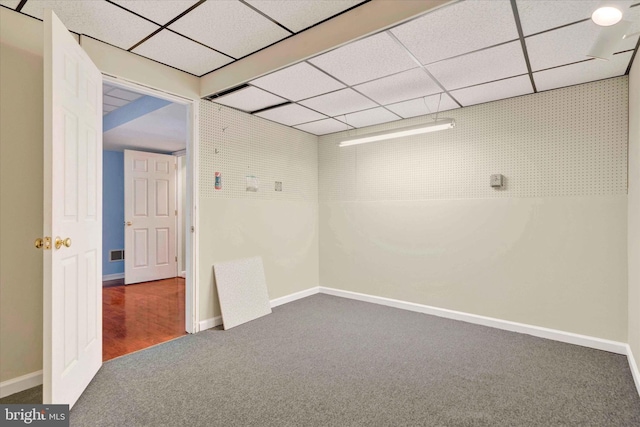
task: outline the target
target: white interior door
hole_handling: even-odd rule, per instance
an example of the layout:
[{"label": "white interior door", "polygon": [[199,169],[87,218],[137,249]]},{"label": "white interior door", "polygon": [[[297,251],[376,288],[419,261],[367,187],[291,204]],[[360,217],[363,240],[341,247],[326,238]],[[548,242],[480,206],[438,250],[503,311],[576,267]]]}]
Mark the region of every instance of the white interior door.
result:
[{"label": "white interior door", "polygon": [[54,13],[48,9],[44,19],[44,130],[44,233],[53,242],[44,253],[43,333],[44,337],[43,366],[43,403],[74,404],[102,365],[102,295],[101,291],[102,209],[101,191],[102,183],[102,75]]},{"label": "white interior door", "polygon": [[124,160],[125,176],[125,284],[130,284],[168,278],[177,276],[176,236],[176,156],[125,150]]}]

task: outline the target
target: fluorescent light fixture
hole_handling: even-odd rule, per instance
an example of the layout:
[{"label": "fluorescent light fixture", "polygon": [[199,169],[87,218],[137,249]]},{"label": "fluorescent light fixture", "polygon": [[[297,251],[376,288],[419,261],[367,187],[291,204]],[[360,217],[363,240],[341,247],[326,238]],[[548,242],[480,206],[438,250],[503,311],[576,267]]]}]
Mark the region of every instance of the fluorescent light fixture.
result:
[{"label": "fluorescent light fixture", "polygon": [[437,131],[449,129],[455,127],[455,119],[442,119],[434,122],[408,127],[386,131],[384,131],[358,136],[344,140],[339,143],[339,147],[345,147],[365,143],[410,136]]},{"label": "fluorescent light fixture", "polygon": [[610,26],[614,25],[619,22],[622,18],[622,12],[618,8],[609,6],[607,7],[601,7],[597,9],[593,12],[592,17],[593,22],[600,26]]}]

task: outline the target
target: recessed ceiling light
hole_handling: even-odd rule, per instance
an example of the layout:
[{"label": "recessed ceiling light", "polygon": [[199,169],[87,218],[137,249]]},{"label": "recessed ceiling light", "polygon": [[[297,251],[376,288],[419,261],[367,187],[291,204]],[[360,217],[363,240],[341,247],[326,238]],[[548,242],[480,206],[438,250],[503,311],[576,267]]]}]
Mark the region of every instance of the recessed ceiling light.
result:
[{"label": "recessed ceiling light", "polygon": [[622,18],[622,12],[618,9],[614,7],[601,7],[593,12],[592,17],[593,22],[600,26],[611,26],[619,22]]}]

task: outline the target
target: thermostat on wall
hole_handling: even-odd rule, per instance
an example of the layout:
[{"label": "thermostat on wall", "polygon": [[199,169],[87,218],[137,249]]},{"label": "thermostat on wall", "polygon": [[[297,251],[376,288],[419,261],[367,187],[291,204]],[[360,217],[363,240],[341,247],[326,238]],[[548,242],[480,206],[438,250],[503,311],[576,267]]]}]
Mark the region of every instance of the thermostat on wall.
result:
[{"label": "thermostat on wall", "polygon": [[490,183],[491,187],[498,188],[502,188],[504,184],[504,176],[501,174],[493,174],[490,179]]}]

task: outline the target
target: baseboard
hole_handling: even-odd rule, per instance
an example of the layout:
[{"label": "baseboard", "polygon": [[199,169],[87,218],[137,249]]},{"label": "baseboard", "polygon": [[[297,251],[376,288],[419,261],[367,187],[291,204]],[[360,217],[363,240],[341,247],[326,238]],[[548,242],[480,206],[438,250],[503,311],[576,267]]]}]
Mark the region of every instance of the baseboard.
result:
[{"label": "baseboard", "polygon": [[[315,287],[274,299],[270,301],[272,307],[276,307],[296,300],[320,293],[372,303],[466,322],[558,341],[629,356],[630,365],[633,359],[628,344],[584,335],[509,321],[414,303],[398,300],[326,287]],[[222,324],[221,315],[213,318],[199,322],[200,330],[208,329]],[[636,385],[640,384],[640,377],[637,366],[633,360],[634,378]]]},{"label": "baseboard", "polygon": [[316,294],[320,292],[320,287],[314,287],[301,291],[281,297],[270,300],[270,303],[272,308],[300,299]]},{"label": "baseboard", "polygon": [[[314,287],[301,291],[281,297],[270,300],[270,304],[272,308],[281,305],[300,299],[316,294],[320,292],[320,287]],[[216,317],[203,320],[199,322],[199,331],[201,331],[212,328],[223,324],[221,315]]]},{"label": "baseboard", "polygon": [[43,371],[41,370],[36,372],[35,372],[2,382],[0,384],[0,399],[5,397],[28,389],[43,384]]},{"label": "baseboard", "polygon": [[111,274],[103,275],[102,278],[102,282],[107,281],[120,279],[124,279],[125,275],[124,273],[114,273],[116,274]]},{"label": "baseboard", "polygon": [[631,347],[627,344],[627,353],[628,361],[633,378],[639,395],[640,395],[640,370],[638,365],[634,357]]},{"label": "baseboard", "polygon": [[216,317],[203,320],[199,322],[199,331],[203,331],[204,330],[213,328],[217,326],[222,325],[222,317],[220,316],[216,316]]},{"label": "baseboard", "polygon": [[628,347],[626,343],[614,341],[557,330],[509,321],[435,307],[398,300],[320,286],[320,293],[332,295],[417,312],[466,322],[534,336],[620,354],[626,355]]}]

